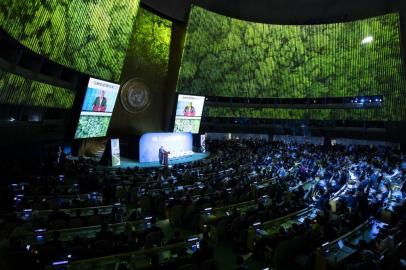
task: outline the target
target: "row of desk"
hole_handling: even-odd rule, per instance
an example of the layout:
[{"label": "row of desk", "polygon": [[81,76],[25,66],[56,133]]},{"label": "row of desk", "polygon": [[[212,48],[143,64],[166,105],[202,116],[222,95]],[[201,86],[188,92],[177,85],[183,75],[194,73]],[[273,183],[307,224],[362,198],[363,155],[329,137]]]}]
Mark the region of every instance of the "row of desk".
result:
[{"label": "row of desk", "polygon": [[[316,270],[339,269],[352,256],[357,252],[357,247],[360,240],[363,240],[369,243],[375,239],[379,233],[381,229],[387,226],[387,224],[371,218],[348,233],[333,241],[323,244],[323,246],[318,249],[316,257]],[[320,211],[315,208],[308,208],[292,214],[255,226],[251,226],[248,232],[247,241],[247,246],[249,250],[254,251],[255,243],[263,238],[270,238],[277,235],[279,232],[279,228],[289,229],[294,224],[301,224],[305,219],[314,220]]]},{"label": "row of desk", "polygon": [[[85,239],[91,239],[96,237],[96,234],[101,230],[101,225],[94,226],[90,226],[74,228],[55,230],[37,229],[29,236],[27,240],[27,244],[31,244],[42,243],[52,239],[52,234],[56,231],[60,232],[60,240],[65,242],[74,240],[77,237]],[[142,232],[149,228],[152,224],[146,219],[143,220],[130,222],[130,221],[120,223],[110,224],[108,226],[108,230],[114,232],[115,234],[119,234],[123,232],[129,231],[137,233],[138,232]]]},{"label": "row of desk", "polygon": [[[249,250],[253,251],[256,243],[263,238],[271,238],[277,235],[281,227],[287,230],[291,228],[293,224],[301,224],[306,219],[315,220],[317,216],[321,211],[315,207],[311,206],[307,208],[285,216],[277,219],[273,220],[260,224],[255,224],[255,226],[251,226],[248,231],[247,240],[247,246]],[[330,204],[333,204],[334,206],[340,196],[348,189],[352,188],[351,184],[346,184],[339,190],[330,198]],[[374,227],[370,229],[375,232],[377,227],[381,226],[383,224],[375,220]],[[368,233],[368,229],[362,236],[362,237],[366,238]]]},{"label": "row of desk", "polygon": [[54,269],[85,270],[92,270],[96,269],[101,270],[115,270],[119,264],[123,264],[127,265],[128,269],[148,269],[152,266],[151,261],[151,257],[154,253],[158,256],[159,264],[164,265],[171,265],[182,261],[190,263],[193,252],[196,250],[196,242],[184,242],[176,244],[136,251],[101,257],[83,260],[69,262],[68,260],[54,263]]},{"label": "row of desk", "polygon": [[371,218],[366,221],[351,231],[337,239],[333,241],[325,243],[318,250],[316,254],[316,270],[338,269],[352,256],[356,254],[358,250],[357,248],[360,240],[370,243],[371,241],[375,240],[380,231],[387,226],[387,224],[372,218]]},{"label": "row of desk", "polygon": [[282,227],[286,230],[290,229],[294,224],[299,224],[303,223],[305,219],[314,220],[320,211],[316,208],[309,207],[309,208],[304,209],[288,215],[260,224],[257,223],[249,228],[247,236],[247,248],[252,251],[254,250],[255,243],[259,241],[263,238],[271,238],[275,236],[279,233],[279,229]]},{"label": "row of desk", "polygon": [[[91,207],[73,208],[63,209],[59,209],[59,211],[63,212],[67,215],[72,217],[75,216],[77,211],[80,210],[81,212],[81,216],[89,216],[93,215],[93,213],[94,209],[98,209],[98,214],[102,215],[106,215],[110,214],[113,208],[118,208],[121,212],[125,213],[126,211],[126,207],[125,205],[120,203],[115,203],[117,204],[108,205],[104,205]],[[33,218],[34,216],[40,218],[45,218],[53,212],[53,210],[41,210],[25,209],[25,210],[17,212],[15,212],[17,216],[24,220],[29,220]],[[33,213],[35,210],[35,216]]]},{"label": "row of desk", "polygon": [[[209,224],[217,221],[222,218],[229,216],[236,210],[239,212],[247,212],[253,210],[257,207],[259,202],[262,202],[264,206],[268,206],[271,202],[266,194],[265,196],[261,196],[258,200],[252,200],[236,204],[215,208],[208,208],[203,211],[201,217],[203,224]],[[271,187],[277,178],[273,178],[257,183],[255,183],[253,187],[254,197],[257,197],[257,193]],[[309,180],[296,186],[289,189],[291,192],[297,189],[301,186],[303,186],[304,190],[307,191],[318,181],[315,180]]]}]

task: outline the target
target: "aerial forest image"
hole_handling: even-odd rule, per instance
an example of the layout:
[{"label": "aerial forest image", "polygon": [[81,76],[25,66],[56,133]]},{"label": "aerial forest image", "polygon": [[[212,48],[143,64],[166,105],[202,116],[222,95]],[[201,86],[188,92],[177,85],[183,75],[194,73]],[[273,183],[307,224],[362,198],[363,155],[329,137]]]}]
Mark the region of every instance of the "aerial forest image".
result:
[{"label": "aerial forest image", "polygon": [[43,107],[64,109],[68,109],[72,108],[74,101],[76,92],[72,90],[54,86],[38,82],[0,70],[0,104],[22,105]]},{"label": "aerial forest image", "polygon": [[78,127],[75,133],[75,139],[87,138],[98,137],[102,137],[106,136],[109,126],[110,121],[110,117],[108,116],[97,116],[85,115],[81,115],[79,119]]},{"label": "aerial forest image", "polygon": [[172,22],[150,12],[145,9],[140,8],[134,24],[134,30],[131,36],[130,43],[128,50],[128,55],[136,59],[137,69],[147,70],[154,74],[153,80],[165,80],[167,75],[172,28]]},{"label": "aerial forest image", "polygon": [[96,1],[82,0],[48,0],[44,1],[38,0],[1,0],[0,5],[0,26],[4,29],[14,38],[30,49],[59,63],[101,79],[118,82],[121,72],[139,5],[140,0],[100,0]]},{"label": "aerial forest image", "polygon": [[395,13],[351,22],[313,25],[278,25],[250,22],[228,17],[194,6],[190,15],[177,90],[181,93],[211,96],[254,97],[263,98],[299,98],[344,97],[371,95],[383,95],[385,101],[380,109],[356,109],[350,110],[328,109],[313,111],[309,109],[293,109],[288,111],[281,109],[218,108],[206,107],[204,116],[239,116],[284,119],[301,119],[305,117],[322,120],[331,119],[355,119],[400,121],[406,119],[406,112],[401,108],[404,103],[405,83],[401,52],[399,13]]}]

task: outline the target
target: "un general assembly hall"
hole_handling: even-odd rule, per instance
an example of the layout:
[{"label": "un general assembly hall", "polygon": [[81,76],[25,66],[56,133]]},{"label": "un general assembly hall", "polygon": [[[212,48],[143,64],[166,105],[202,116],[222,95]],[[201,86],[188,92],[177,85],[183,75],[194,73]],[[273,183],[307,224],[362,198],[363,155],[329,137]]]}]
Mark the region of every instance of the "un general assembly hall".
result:
[{"label": "un general assembly hall", "polygon": [[51,0],[0,0],[0,270],[406,270],[406,0]]}]

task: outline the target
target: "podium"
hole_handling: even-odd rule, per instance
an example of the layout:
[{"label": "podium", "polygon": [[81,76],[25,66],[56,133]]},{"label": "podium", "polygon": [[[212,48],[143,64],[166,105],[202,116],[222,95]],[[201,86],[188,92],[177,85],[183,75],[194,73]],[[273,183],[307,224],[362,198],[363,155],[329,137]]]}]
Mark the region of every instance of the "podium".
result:
[{"label": "podium", "polygon": [[163,164],[166,168],[168,165],[168,160],[170,152],[166,151],[163,153]]}]

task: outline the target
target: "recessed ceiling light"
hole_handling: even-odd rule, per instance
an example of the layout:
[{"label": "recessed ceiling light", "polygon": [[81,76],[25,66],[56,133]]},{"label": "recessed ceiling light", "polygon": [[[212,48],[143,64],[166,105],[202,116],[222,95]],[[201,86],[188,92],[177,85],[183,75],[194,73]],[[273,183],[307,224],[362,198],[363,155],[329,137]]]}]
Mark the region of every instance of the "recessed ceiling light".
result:
[{"label": "recessed ceiling light", "polygon": [[361,42],[361,44],[365,44],[370,43],[373,41],[373,37],[372,36],[368,36],[364,38]]}]

